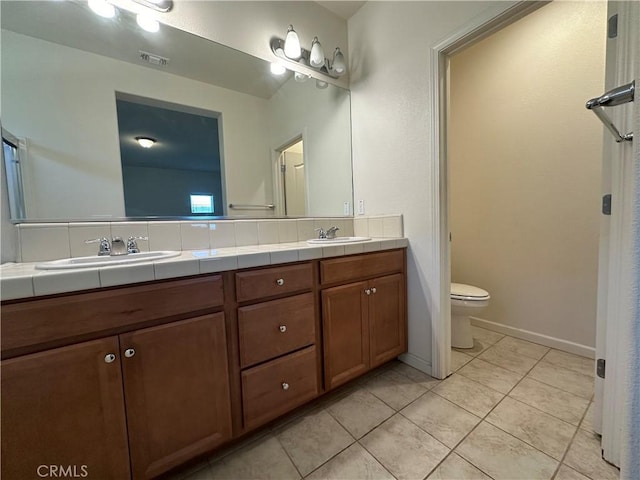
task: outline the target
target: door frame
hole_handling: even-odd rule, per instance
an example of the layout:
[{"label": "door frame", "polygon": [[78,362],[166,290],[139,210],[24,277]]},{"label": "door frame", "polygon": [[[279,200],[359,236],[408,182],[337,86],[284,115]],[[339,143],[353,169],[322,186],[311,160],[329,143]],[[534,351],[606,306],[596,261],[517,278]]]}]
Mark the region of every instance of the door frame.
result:
[{"label": "door frame", "polygon": [[[628,397],[633,395],[633,387],[628,377],[630,361],[637,346],[633,344],[633,322],[637,320],[638,312],[634,312],[632,293],[638,286],[638,279],[634,277],[634,259],[637,268],[638,256],[633,254],[633,243],[640,240],[634,237],[633,225],[634,217],[634,192],[639,188],[637,173],[639,163],[637,106],[631,109],[623,105],[606,110],[613,120],[625,133],[635,131],[634,142],[615,143],[609,133],[605,131],[603,154],[603,193],[612,193],[611,215],[602,217],[599,262],[596,358],[606,360],[606,374],[604,379],[596,377],[594,408],[594,428],[602,437],[602,448],[603,458],[613,464],[622,467],[621,478],[629,478],[638,473],[638,461],[628,449],[634,443],[626,440],[631,435],[640,435],[631,425],[635,422]],[[639,51],[640,4],[636,2],[608,2],[607,18],[618,15],[617,38],[607,38],[607,56],[605,86],[606,91],[635,79],[639,84],[640,64],[629,60],[637,58]],[[633,472],[632,462],[636,462]]]},{"label": "door frame", "polygon": [[[307,129],[305,126],[302,130],[292,134],[287,139],[280,142],[277,147],[272,147],[273,187],[273,197],[275,205],[274,216],[285,216],[285,199],[284,184],[281,169],[281,156],[286,149],[301,141],[303,142],[303,161],[306,165],[307,156],[305,146],[307,139]],[[305,188],[308,193],[308,176],[305,169]],[[305,202],[305,208],[308,212],[308,196]]]},{"label": "door frame", "polygon": [[434,286],[435,298],[432,314],[432,376],[445,379],[450,373],[451,323],[450,292],[451,270],[450,260],[451,254],[449,231],[449,184],[446,139],[447,134],[448,80],[449,57],[509,25],[550,2],[551,1],[520,1],[506,8],[500,5],[489,9],[431,48],[432,148],[432,178],[438,179],[438,188],[433,190],[432,204],[434,208],[432,231],[436,232],[433,254],[438,271],[437,282]]}]

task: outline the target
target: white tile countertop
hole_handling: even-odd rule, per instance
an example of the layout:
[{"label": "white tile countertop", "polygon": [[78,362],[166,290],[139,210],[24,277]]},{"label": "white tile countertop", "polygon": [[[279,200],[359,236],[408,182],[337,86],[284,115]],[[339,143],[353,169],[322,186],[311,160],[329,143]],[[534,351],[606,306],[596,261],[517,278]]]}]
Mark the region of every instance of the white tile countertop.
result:
[{"label": "white tile countertop", "polygon": [[0,300],[8,300],[55,294],[187,276],[316,259],[407,247],[408,243],[407,238],[373,238],[368,241],[339,245],[310,245],[306,242],[282,243],[200,250],[183,250],[179,256],[157,261],[114,266],[60,270],[39,270],[34,267],[41,262],[19,263],[8,263],[0,266]]}]

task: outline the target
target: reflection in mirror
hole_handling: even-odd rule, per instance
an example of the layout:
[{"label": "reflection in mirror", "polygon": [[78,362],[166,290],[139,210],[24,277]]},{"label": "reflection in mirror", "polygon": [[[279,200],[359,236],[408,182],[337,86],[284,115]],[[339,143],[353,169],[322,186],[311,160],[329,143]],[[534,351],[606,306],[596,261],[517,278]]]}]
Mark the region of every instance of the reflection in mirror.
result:
[{"label": "reflection in mirror", "polygon": [[[165,25],[155,34],[140,31],[133,16],[123,12],[115,19],[104,19],[93,14],[84,4],[70,1],[44,2],[4,1],[0,3],[2,26],[2,82],[3,130],[13,134],[16,154],[20,159],[17,175],[25,212],[13,208],[15,220],[110,220],[126,217],[217,215],[261,217],[278,215],[339,216],[351,213],[352,189],[349,91],[331,85],[321,91],[313,80],[298,83],[291,72],[274,78],[267,62]],[[128,116],[135,115],[123,102],[174,113],[174,126],[164,130],[186,141],[184,153],[172,151],[154,161],[142,153],[160,152],[164,141],[159,133]],[[303,147],[293,163],[293,179],[283,176],[283,152],[301,140]],[[197,171],[203,182],[185,186],[177,171]],[[134,138],[147,136],[158,142],[144,152]],[[198,164],[197,158],[204,152],[216,158],[208,168]],[[157,162],[174,172],[160,176]],[[201,133],[195,133],[196,123],[211,124]],[[296,196],[287,205],[287,189]],[[165,193],[162,199],[154,198],[153,190]],[[169,206],[169,197],[179,198]]]},{"label": "reflection in mirror", "polygon": [[[116,101],[125,208],[126,217],[211,215],[218,216],[223,215],[224,196],[222,191],[221,164],[219,141],[218,114],[214,112],[196,111],[172,104],[116,93]],[[206,200],[210,208],[206,208],[201,202]],[[194,196],[199,199],[194,205]]]}]

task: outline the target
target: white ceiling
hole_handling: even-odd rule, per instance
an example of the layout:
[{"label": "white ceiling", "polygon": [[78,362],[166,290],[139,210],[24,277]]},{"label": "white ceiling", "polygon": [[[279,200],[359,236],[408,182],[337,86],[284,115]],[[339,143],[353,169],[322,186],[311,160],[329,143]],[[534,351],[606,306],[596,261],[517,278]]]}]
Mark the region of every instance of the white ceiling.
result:
[{"label": "white ceiling", "polygon": [[316,3],[329,10],[346,20],[347,20],[357,12],[366,2],[364,1],[352,1],[332,0],[327,1],[317,1]]}]

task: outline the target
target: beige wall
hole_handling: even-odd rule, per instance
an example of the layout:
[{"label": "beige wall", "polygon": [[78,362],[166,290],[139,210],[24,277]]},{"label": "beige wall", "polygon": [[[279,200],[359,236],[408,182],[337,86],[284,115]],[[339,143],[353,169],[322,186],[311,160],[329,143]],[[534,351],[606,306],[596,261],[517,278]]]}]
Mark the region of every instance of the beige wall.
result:
[{"label": "beige wall", "polygon": [[602,141],[602,125],[584,107],[585,101],[603,91],[606,30],[606,4],[602,2],[553,2],[455,56],[451,60],[451,80],[449,150],[452,247],[452,281],[472,284],[488,290],[492,296],[489,308],[479,316],[487,320],[590,347],[595,345],[595,331]]},{"label": "beige wall", "polygon": [[431,48],[481,15],[494,15],[512,6],[513,2],[450,2],[425,1],[421,2],[369,1],[348,22],[352,103],[352,131],[354,182],[354,200],[364,199],[367,215],[402,212],[404,232],[410,243],[408,258],[408,296],[409,354],[404,359],[424,371],[431,371],[432,345],[432,323],[440,322],[439,286],[439,267],[436,255],[434,223],[437,213],[432,202],[438,191],[439,179],[433,172],[438,160],[433,154],[432,121]]}]

